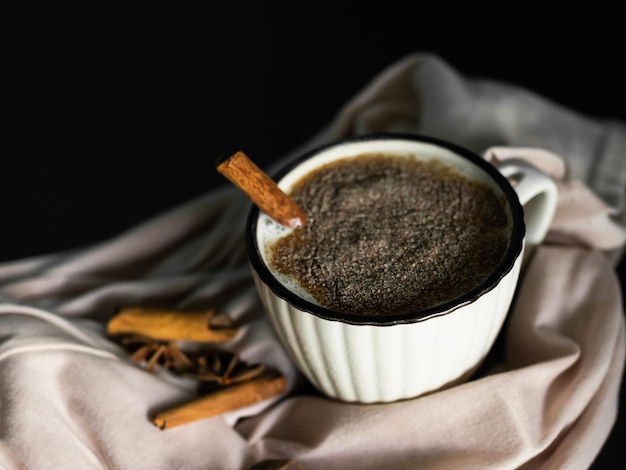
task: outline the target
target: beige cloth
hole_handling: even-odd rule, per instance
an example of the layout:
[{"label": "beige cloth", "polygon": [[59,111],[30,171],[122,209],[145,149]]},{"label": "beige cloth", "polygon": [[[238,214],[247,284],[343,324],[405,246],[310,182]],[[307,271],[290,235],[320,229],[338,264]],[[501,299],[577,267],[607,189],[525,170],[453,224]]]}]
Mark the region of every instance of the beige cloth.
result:
[{"label": "beige cloth", "polygon": [[[539,248],[523,276],[516,301],[502,336],[483,372],[465,384],[426,397],[383,405],[343,404],[312,393],[275,339],[256,296],[246,260],[242,234],[249,203],[234,187],[224,186],[99,245],[0,265],[0,467],[4,469],[246,469],[264,458],[293,458],[307,470],[324,469],[587,468],[600,450],[614,423],[626,353],[623,303],[614,265],[626,242],[625,192],[626,128],[623,123],[588,119],[513,85],[465,78],[439,57],[416,53],[392,65],[338,112],[336,119],[303,145],[302,149],[343,136],[386,130],[417,132],[445,138],[480,152],[489,159],[519,156],[533,161],[554,177],[560,188],[558,212],[546,243]],[[240,352],[243,359],[275,366],[287,375],[289,388],[283,396],[228,414],[163,431],[154,427],[147,418],[155,409],[194,397],[194,384],[140,370],[104,333],[104,323],[119,306],[157,302],[180,308],[215,307],[246,323],[240,336],[223,347]]]}]

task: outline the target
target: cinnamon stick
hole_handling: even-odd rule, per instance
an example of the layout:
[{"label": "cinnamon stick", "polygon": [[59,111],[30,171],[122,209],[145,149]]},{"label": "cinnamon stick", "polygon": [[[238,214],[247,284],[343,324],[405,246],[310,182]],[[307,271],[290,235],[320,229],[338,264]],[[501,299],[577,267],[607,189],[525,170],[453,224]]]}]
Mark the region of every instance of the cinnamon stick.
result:
[{"label": "cinnamon stick", "polygon": [[160,429],[168,429],[195,421],[212,417],[266,400],[285,391],[286,381],[283,375],[278,373],[273,373],[260,376],[250,380],[225,387],[185,404],[157,413],[150,421]]},{"label": "cinnamon stick", "polygon": [[306,212],[290,197],[280,189],[276,183],[242,152],[239,151],[217,164],[217,170],[248,196],[257,207],[278,223],[287,227],[296,227],[306,224]]},{"label": "cinnamon stick", "polygon": [[223,342],[233,339],[239,330],[235,326],[224,321],[223,315],[216,315],[215,310],[201,311],[181,311],[154,309],[134,307],[128,307],[122,309],[107,322],[107,334],[112,335],[120,335],[124,334],[141,335],[160,340],[171,340],[209,342]]}]

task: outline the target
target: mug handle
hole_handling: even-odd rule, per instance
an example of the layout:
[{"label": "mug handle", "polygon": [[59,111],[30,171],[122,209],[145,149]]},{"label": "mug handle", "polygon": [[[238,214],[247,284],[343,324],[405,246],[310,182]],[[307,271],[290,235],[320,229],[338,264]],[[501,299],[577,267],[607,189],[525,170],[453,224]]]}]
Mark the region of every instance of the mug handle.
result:
[{"label": "mug handle", "polygon": [[557,205],[558,190],[555,181],[540,169],[524,160],[518,159],[508,159],[498,163],[497,168],[509,181],[517,194],[520,202],[524,209],[524,216],[526,228],[525,245],[522,265],[526,264],[534,252],[535,248],[542,243],[546,236],[555,213]]}]

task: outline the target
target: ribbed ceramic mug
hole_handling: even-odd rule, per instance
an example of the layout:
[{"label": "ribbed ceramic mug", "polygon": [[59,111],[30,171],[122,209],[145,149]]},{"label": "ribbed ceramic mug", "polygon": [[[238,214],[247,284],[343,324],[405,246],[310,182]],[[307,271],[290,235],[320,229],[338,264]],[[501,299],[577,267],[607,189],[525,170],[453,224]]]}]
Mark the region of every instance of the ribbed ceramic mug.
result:
[{"label": "ribbed ceramic mug", "polygon": [[280,340],[299,369],[315,387],[327,396],[345,401],[363,403],[388,402],[415,397],[460,383],[469,379],[485,359],[503,325],[515,292],[524,258],[533,247],[526,245],[529,240],[534,246],[543,240],[555,211],[557,191],[554,182],[542,172],[524,161],[508,161],[496,167],[471,151],[438,139],[410,134],[377,134],[334,142],[308,152],[272,176],[282,190],[289,193],[296,182],[322,165],[363,154],[412,155],[419,159],[440,161],[469,178],[488,184],[503,203],[510,231],[508,245],[501,261],[482,283],[457,298],[423,310],[379,315],[345,313],[328,309],[312,299],[305,299],[283,283],[269,263],[266,237],[276,223],[256,207],[251,208],[246,228],[246,244],[254,278],[263,305]]}]

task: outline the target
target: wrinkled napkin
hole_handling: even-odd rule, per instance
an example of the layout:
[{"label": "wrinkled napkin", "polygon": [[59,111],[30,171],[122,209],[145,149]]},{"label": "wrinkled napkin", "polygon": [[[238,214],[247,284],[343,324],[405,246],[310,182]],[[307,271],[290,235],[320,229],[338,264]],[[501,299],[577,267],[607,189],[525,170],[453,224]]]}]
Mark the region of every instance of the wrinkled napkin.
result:
[{"label": "wrinkled napkin", "polygon": [[[0,264],[0,467],[4,469],[246,469],[265,459],[294,459],[306,469],[461,468],[587,468],[599,452],[615,422],[625,357],[625,319],[619,283],[614,268],[626,244],[626,126],[621,122],[588,118],[514,85],[463,76],[439,56],[418,52],[392,64],[339,110],[334,120],[266,171],[271,172],[303,150],[341,137],[383,131],[413,132],[443,138],[474,150],[492,161],[514,157],[527,159],[554,177],[560,190],[557,212],[546,241],[537,250],[522,276],[515,302],[498,343],[482,371],[466,383],[424,397],[388,404],[359,405],[337,402],[315,392],[299,374],[273,334],[254,290],[243,241],[243,228],[250,202],[235,188],[227,185],[141,224],[103,244]],[[148,372],[132,363],[127,354],[104,334],[107,320],[122,306],[157,304],[183,309],[217,308],[244,325],[238,337],[220,347],[239,353],[242,360],[263,363],[281,370],[287,379],[287,390],[281,395],[249,407],[167,430],[157,429],[148,418],[156,410],[197,397],[195,387],[163,373]]]}]

